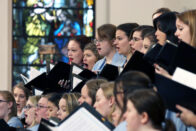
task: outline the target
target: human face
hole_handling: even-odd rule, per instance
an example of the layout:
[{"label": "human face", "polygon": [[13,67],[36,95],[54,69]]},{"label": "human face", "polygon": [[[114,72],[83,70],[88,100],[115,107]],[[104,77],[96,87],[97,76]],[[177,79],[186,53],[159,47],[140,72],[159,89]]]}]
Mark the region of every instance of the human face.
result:
[{"label": "human face", "polygon": [[119,52],[117,53],[124,55],[124,56],[128,56],[130,52],[131,48],[129,44],[129,40],[125,32],[121,30],[117,30],[116,33],[116,39],[114,43],[115,46],[117,51]]},{"label": "human face", "polygon": [[6,101],[0,93],[0,119],[4,119],[5,121],[6,117],[8,120],[8,115],[9,113],[8,112],[11,107],[10,108],[8,102],[6,102]]},{"label": "human face", "polygon": [[179,40],[184,41],[186,43],[190,44],[191,40],[190,27],[177,18],[176,23],[177,31],[176,29],[175,36],[177,36]]},{"label": "human face", "polygon": [[157,29],[155,33],[156,39],[157,37],[158,42],[160,45],[164,45],[166,40],[166,34],[163,32],[158,28]]},{"label": "human face", "polygon": [[84,85],[81,91],[81,96],[78,100],[78,101],[81,105],[83,102],[89,103],[87,104],[92,105],[92,100],[88,94],[88,89],[87,85]]},{"label": "human face", "polygon": [[31,126],[35,119],[36,107],[30,100],[28,100],[26,105],[24,109],[25,117],[25,121],[29,127],[30,126]]},{"label": "human face", "polygon": [[41,118],[48,119],[49,118],[48,113],[48,99],[44,97],[41,97],[39,101],[38,100],[38,104],[36,108],[36,122],[39,123],[40,123],[41,119]]},{"label": "human face", "polygon": [[67,103],[65,99],[63,98],[61,98],[59,102],[59,109],[57,113],[57,115],[60,120],[64,120],[68,115],[69,113],[67,109],[66,103]]},{"label": "human face", "polygon": [[96,35],[96,45],[99,55],[104,57],[105,56],[111,55],[109,54],[112,52],[113,48],[112,44],[114,43],[108,40],[104,40],[100,38],[99,37],[97,33]]},{"label": "human face", "polygon": [[119,120],[122,112],[118,106],[116,105],[114,112],[112,113],[112,117],[113,123],[116,127],[118,125],[119,121],[123,121],[121,120]]},{"label": "human face", "polygon": [[82,49],[80,47],[79,43],[78,43],[74,40],[70,40],[68,44],[68,56],[70,61],[76,64],[81,65],[82,65],[83,53]]},{"label": "human face", "polygon": [[147,37],[145,37],[143,41],[143,45],[141,51],[142,53],[146,54],[146,53],[151,45],[151,42],[149,38]]},{"label": "human face", "polygon": [[93,67],[97,60],[97,59],[94,53],[90,50],[85,50],[84,53],[83,61],[84,67],[85,68],[89,70],[92,70]]},{"label": "human face", "polygon": [[57,107],[50,101],[48,101],[48,110],[49,118],[53,117],[57,117],[58,107]]},{"label": "human face", "polygon": [[26,104],[26,100],[27,102],[26,97],[26,96],[23,90],[19,88],[16,87],[13,92],[14,93],[14,97],[17,105],[17,111],[20,112],[21,112],[23,108]]},{"label": "human face", "polygon": [[139,51],[143,48],[142,47],[143,40],[141,36],[141,31],[135,31],[133,34],[131,42],[130,40],[131,50],[132,48],[131,52],[134,53],[135,51]]},{"label": "human face", "polygon": [[103,116],[106,117],[110,114],[111,110],[111,107],[110,100],[105,97],[102,89],[100,88],[99,88],[96,94],[96,101],[94,105],[94,107],[96,110],[97,111]]},{"label": "human face", "polygon": [[127,131],[134,131],[139,130],[139,129],[141,125],[140,122],[141,124],[141,119],[142,119],[141,115],[138,113],[133,104],[130,100],[128,100],[127,105],[127,109],[124,115],[124,117],[127,123]]}]

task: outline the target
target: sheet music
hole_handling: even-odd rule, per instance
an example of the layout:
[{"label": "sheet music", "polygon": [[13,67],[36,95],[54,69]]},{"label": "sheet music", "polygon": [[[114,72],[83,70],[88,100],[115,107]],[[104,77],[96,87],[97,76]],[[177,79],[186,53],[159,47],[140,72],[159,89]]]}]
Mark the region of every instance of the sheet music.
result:
[{"label": "sheet music", "polygon": [[30,69],[30,74],[29,79],[30,81],[37,77],[38,76],[42,74],[42,72],[41,72],[36,69],[32,67]]},{"label": "sheet music", "polygon": [[81,68],[75,65],[73,65],[72,72],[73,74],[77,74],[77,75],[83,71]]},{"label": "sheet music", "polygon": [[74,76],[73,79],[73,89],[81,82],[83,81],[81,79]]},{"label": "sheet music", "polygon": [[118,67],[118,69],[119,75],[120,75],[124,68],[122,67]]},{"label": "sheet music", "polygon": [[110,129],[108,128],[102,123],[94,116],[87,110],[83,107],[81,108],[65,121],[58,127],[58,131],[66,131],[64,130],[69,131],[110,131]]},{"label": "sheet music", "polygon": [[50,70],[52,70],[53,69],[55,65],[51,64],[50,65]]},{"label": "sheet music", "polygon": [[193,73],[178,67],[177,67],[172,77],[172,81],[173,80],[177,82],[192,88],[196,90],[196,74]]},{"label": "sheet music", "polygon": [[21,77],[25,85],[26,84],[27,84],[30,80],[22,74],[20,74]]},{"label": "sheet music", "polygon": [[34,95],[42,95],[43,93],[43,91],[36,89],[34,89]]}]

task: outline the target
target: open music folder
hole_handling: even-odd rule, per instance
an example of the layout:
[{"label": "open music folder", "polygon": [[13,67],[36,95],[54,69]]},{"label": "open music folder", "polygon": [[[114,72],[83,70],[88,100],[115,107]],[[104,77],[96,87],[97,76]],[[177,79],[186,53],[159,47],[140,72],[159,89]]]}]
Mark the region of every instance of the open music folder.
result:
[{"label": "open music folder", "polygon": [[[47,127],[48,131],[52,131],[50,130],[57,131],[94,131],[110,131],[114,129],[114,126],[97,112],[95,109],[86,103],[84,103],[81,105],[67,117],[61,122],[60,122],[58,126],[50,126],[52,125],[45,123],[47,122],[42,123],[41,121],[41,125],[39,129],[40,131],[43,129],[47,129],[44,127]],[[46,121],[45,119],[44,121]]]}]

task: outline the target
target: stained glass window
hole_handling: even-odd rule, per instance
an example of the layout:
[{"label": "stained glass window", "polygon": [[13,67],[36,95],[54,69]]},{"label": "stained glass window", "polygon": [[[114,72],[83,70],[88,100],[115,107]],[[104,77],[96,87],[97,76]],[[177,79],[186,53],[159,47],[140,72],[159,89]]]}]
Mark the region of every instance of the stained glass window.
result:
[{"label": "stained glass window", "polygon": [[13,0],[13,8],[12,12],[13,16],[13,25],[12,29],[13,33],[12,38],[13,44],[12,48],[13,60],[13,84],[21,81],[20,74],[22,74],[28,77],[28,74],[30,67],[34,67],[39,70],[45,71],[47,63],[54,63],[60,60],[61,61],[68,62],[66,45],[70,37],[83,34],[90,37],[94,37],[95,21],[95,0]]}]

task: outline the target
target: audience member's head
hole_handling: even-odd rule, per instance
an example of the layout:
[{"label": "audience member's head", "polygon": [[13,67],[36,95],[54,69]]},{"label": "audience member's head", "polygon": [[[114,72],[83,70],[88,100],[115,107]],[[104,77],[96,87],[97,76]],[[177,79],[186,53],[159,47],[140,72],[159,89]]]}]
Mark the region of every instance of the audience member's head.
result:
[{"label": "audience member's head", "polygon": [[76,64],[81,65],[82,65],[83,55],[83,51],[86,44],[90,43],[91,39],[90,41],[90,38],[89,38],[84,35],[79,35],[81,36],[75,36],[70,39],[68,45],[68,53],[69,61]]},{"label": "audience member's head", "polygon": [[79,101],[80,105],[81,104],[84,102],[85,102],[92,106],[94,105],[96,98],[96,93],[102,83],[106,83],[108,81],[104,79],[91,79],[90,81],[89,79],[83,87],[81,91],[81,96],[78,101]]},{"label": "audience member's head", "polygon": [[131,52],[134,53],[136,51],[141,51],[143,44],[144,36],[148,33],[154,30],[155,29],[151,26],[147,25],[141,25],[134,29],[133,30],[131,34],[129,40],[130,38]]},{"label": "audience member's head", "polygon": [[[169,127],[171,130],[172,126],[175,130],[175,128],[170,120],[165,120],[165,109],[164,104],[160,96],[155,91],[148,89],[143,89],[139,90],[136,90],[127,96],[126,112],[124,115],[125,118],[127,123],[127,129],[128,131],[137,130],[168,130]],[[165,122],[165,126],[161,125]]]},{"label": "audience member's head", "polygon": [[[131,93],[135,90],[146,88],[151,88],[151,81],[149,77],[143,73],[138,71],[131,71],[124,73],[122,76],[118,77],[116,81],[115,80],[114,92],[115,100],[117,108],[115,108],[114,114],[116,118],[115,118],[117,123],[116,124],[120,123],[119,122],[123,121],[123,117],[122,116],[125,111],[126,99],[127,94]],[[120,114],[117,114],[118,113]]]},{"label": "audience member's head", "polygon": [[105,24],[103,25],[99,27],[98,27],[96,35],[96,39],[95,40],[97,49],[100,56],[105,57],[103,56],[108,56],[110,53],[115,51],[115,47],[113,45],[115,39],[116,27],[115,25],[111,24]]},{"label": "audience member's head", "polygon": [[184,41],[184,42],[189,44],[193,47],[196,47],[196,10],[188,10],[190,11],[186,11],[179,14],[177,14],[177,18],[176,22],[177,30],[175,34],[178,38],[179,40]]},{"label": "audience member's head", "polygon": [[116,35],[116,39],[114,43],[115,47],[116,45],[116,51],[117,49],[118,53],[123,55],[127,57],[127,59],[129,59],[131,55],[131,47],[129,43],[129,37],[133,30],[135,28],[139,26],[137,23],[124,23],[126,24],[122,24],[117,27]]},{"label": "audience member's head", "polygon": [[14,87],[12,92],[16,102],[17,106],[17,115],[20,116],[22,112],[22,110],[26,104],[27,101],[30,94],[30,91],[26,88],[25,88],[23,83],[21,82],[17,84],[14,86]]},{"label": "audience member's head", "polygon": [[141,51],[142,53],[146,54],[146,53],[152,45],[157,43],[157,40],[155,35],[155,31],[155,30],[148,33],[144,36],[143,44],[141,45],[143,45]]},{"label": "audience member's head", "polygon": [[36,120],[35,118],[36,122],[36,123],[40,123],[42,118],[45,119],[49,120],[47,119],[49,119],[48,108],[48,97],[46,94],[45,96],[41,96],[41,97],[38,102],[36,109]]},{"label": "audience member's head", "polygon": [[59,102],[59,110],[57,114],[58,114],[58,118],[61,120],[65,119],[75,108],[79,106],[78,100],[79,98],[79,96],[73,93],[67,93],[63,94],[63,95]]},{"label": "audience member's head", "polygon": [[11,92],[7,91],[0,91],[0,119],[4,119],[7,123],[12,117],[17,116],[17,109],[15,100]]},{"label": "audience member's head", "polygon": [[54,117],[58,118],[57,117],[57,113],[59,109],[58,106],[59,101],[61,98],[61,94],[57,93],[53,93],[49,96],[48,101],[48,112],[49,118]]},{"label": "audience member's head", "polygon": [[42,97],[40,96],[30,96],[28,99],[28,100],[25,107],[24,108],[25,118],[25,122],[27,126],[27,128],[32,127],[37,124],[39,123],[36,123],[35,118],[36,120],[36,114],[35,116],[36,111],[36,107],[40,98]]},{"label": "audience member's head", "polygon": [[155,30],[156,28],[156,32],[155,34],[159,44],[164,45],[166,41],[167,40],[172,41],[170,42],[176,43],[178,42],[178,38],[174,35],[176,31],[176,13],[172,12],[168,12],[170,13],[165,13],[155,19],[154,20],[153,22],[154,26]]},{"label": "audience member's head", "polygon": [[85,46],[83,56],[84,56],[83,59],[84,68],[89,69],[87,70],[92,70],[93,67],[96,62],[101,58],[97,50],[95,43],[92,42],[90,43]]},{"label": "audience member's head", "polygon": [[113,91],[114,87],[114,83],[112,82],[106,82],[108,83],[103,83],[101,84],[99,89],[97,91],[96,96],[96,100],[94,104],[94,108],[103,116],[109,120],[111,123],[112,121],[112,112],[114,111],[115,103]]}]

